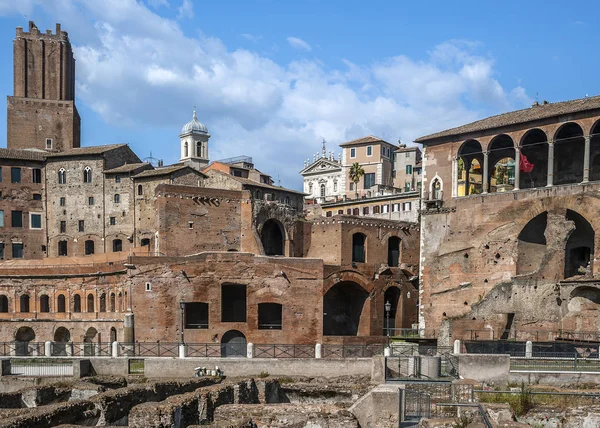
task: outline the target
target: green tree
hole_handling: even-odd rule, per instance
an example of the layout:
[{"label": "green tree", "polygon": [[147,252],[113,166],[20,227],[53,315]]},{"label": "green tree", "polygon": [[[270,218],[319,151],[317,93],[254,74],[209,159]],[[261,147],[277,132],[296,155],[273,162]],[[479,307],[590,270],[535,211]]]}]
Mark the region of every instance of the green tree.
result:
[{"label": "green tree", "polygon": [[361,178],[365,174],[364,170],[357,161],[351,165],[349,173],[350,180],[354,183],[356,198],[358,198],[358,184]]}]

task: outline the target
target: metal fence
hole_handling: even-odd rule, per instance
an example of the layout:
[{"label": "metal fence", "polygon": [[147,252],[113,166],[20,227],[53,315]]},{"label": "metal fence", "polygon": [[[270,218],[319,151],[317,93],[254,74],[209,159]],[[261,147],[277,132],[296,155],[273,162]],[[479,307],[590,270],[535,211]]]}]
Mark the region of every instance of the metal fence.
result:
[{"label": "metal fence", "polygon": [[458,378],[459,368],[459,360],[458,356],[453,354],[451,348],[447,347],[422,347],[416,346],[410,347],[404,346],[396,349],[392,348],[392,358],[386,358],[386,381],[431,381],[450,380]]},{"label": "metal fence", "polygon": [[315,346],[311,345],[261,345],[254,345],[254,358],[315,358]]},{"label": "metal fence", "polygon": [[405,389],[400,389],[399,410],[399,426],[415,426],[421,418],[441,417],[454,417],[458,416],[457,405],[474,403],[474,390],[472,385],[463,385],[447,383],[436,384],[430,383],[423,383],[419,384],[412,384]]},{"label": "metal fence", "polygon": [[582,357],[576,353],[554,353],[556,354],[539,357],[511,357],[510,362],[510,371],[558,371],[581,372],[600,372],[600,359],[596,358],[590,358]]},{"label": "metal fence", "polygon": [[68,360],[57,360],[35,359],[11,359],[8,366],[10,375],[44,377],[63,377],[73,376],[73,362]]},{"label": "metal fence", "polygon": [[463,335],[454,337],[455,339],[466,340],[502,340],[525,341],[533,341],[537,342],[550,341],[591,341],[600,342],[600,333],[593,331],[578,331],[556,330],[522,330],[518,329],[504,330],[480,329],[470,329],[464,331]]}]

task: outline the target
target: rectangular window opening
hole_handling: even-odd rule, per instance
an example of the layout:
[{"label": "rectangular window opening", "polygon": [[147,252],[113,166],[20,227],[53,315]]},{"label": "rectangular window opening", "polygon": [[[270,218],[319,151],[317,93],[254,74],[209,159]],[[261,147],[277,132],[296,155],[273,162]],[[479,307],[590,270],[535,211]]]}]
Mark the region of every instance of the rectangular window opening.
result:
[{"label": "rectangular window opening", "polygon": [[240,284],[223,284],[221,288],[221,322],[246,322],[246,285]]},{"label": "rectangular window opening", "polygon": [[208,329],[209,325],[209,307],[208,303],[202,302],[185,302],[184,305],[184,329]]}]

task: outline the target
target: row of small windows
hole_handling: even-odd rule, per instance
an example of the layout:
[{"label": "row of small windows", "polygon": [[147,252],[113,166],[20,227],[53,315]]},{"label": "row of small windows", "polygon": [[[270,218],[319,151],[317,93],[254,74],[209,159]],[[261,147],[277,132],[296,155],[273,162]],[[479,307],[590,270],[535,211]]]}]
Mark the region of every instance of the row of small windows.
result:
[{"label": "row of small windows", "polygon": [[[118,295],[112,292],[109,297],[109,302],[108,311],[113,312],[122,311],[125,309],[123,306],[125,302],[123,299],[123,294],[119,292]],[[19,312],[23,313],[27,313],[31,312],[30,295],[24,294],[19,297]],[[41,295],[39,299],[39,311],[43,313],[47,313],[51,312],[50,296],[46,295]],[[66,297],[62,294],[58,294],[56,301],[56,312],[61,313],[66,313]],[[87,304],[84,312],[95,312],[95,296],[91,293],[87,295]],[[0,295],[0,313],[5,313],[9,312],[9,301],[8,297],[4,295]],[[82,312],[82,303],[80,294],[73,295],[73,312]],[[107,298],[105,293],[99,296],[99,312],[107,312]],[[125,300],[127,297],[127,292],[125,292]]]},{"label": "row of small windows", "polygon": [[[122,195],[118,194],[114,194],[114,195],[113,199],[114,203],[120,203],[121,199],[120,196]],[[59,205],[61,206],[65,206],[66,204],[66,197],[60,197],[59,201]],[[94,198],[95,197],[92,196],[88,197],[88,205],[94,205]],[[39,194],[40,198],[41,200],[41,194],[40,196]],[[35,200],[35,196],[34,194],[34,198]]]},{"label": "row of small windows", "polygon": [[[24,227],[23,215],[24,213],[22,211],[14,210],[11,213],[11,227],[16,228],[20,228]],[[42,213],[29,213],[29,229],[42,229]],[[5,227],[5,218],[4,211],[0,209],[0,227]]]},{"label": "row of small windows", "polygon": [[[85,166],[83,172],[83,182],[86,183],[91,183],[92,181],[92,170],[89,166]],[[60,168],[58,172],[58,184],[66,184],[67,180],[67,174],[65,168]]]},{"label": "row of small windows", "polygon": [[[260,200],[264,199],[268,201],[272,201],[275,200],[275,194],[273,193],[266,192],[264,193],[260,190],[256,190],[254,194],[255,195],[255,199]],[[291,198],[288,196],[283,197],[283,195],[280,200],[281,203],[289,205],[291,204]],[[141,196],[141,185],[139,185],[138,189],[139,191],[138,195],[139,193]]]},{"label": "row of small windows", "polygon": [[[247,308],[246,285],[240,284],[223,284],[221,288],[221,322],[238,322],[243,323],[247,322]],[[209,304],[205,302],[186,302],[183,307],[184,323],[184,329],[208,329],[209,325]],[[277,303],[258,303],[258,329],[263,329],[282,330],[282,305]]]},{"label": "row of small windows", "polygon": [[[91,255],[95,253],[95,242],[92,240],[86,240],[84,243],[84,255]],[[57,243],[58,247],[58,256],[68,256],[68,241],[62,240]],[[112,252],[119,252],[123,251],[123,241],[120,239],[114,239],[112,242]]]},{"label": "row of small windows", "polygon": [[[364,207],[360,208],[346,208],[346,215],[353,215],[357,216],[363,214],[361,215],[380,214],[386,214],[390,211],[390,204],[392,212],[404,212],[412,210],[412,202],[406,202],[402,203],[399,203],[369,206]],[[334,211],[326,211],[326,217],[331,217],[334,215]],[[338,209],[337,212],[338,215],[344,215],[344,209]]]},{"label": "row of small windows", "polygon": [[[11,183],[22,183],[22,169],[24,168],[18,167],[11,167]],[[42,183],[42,173],[41,169],[37,168],[32,168],[32,183]],[[3,180],[2,175],[2,167],[0,167],[0,182],[4,181]]]},{"label": "row of small windows", "polygon": [[[391,158],[392,154],[391,150],[389,147],[381,146],[381,152],[382,156],[386,157]],[[373,146],[367,146],[366,149],[366,156],[370,157],[371,156],[373,155]],[[352,158],[356,158],[357,148],[351,148],[350,151],[350,157]]]}]

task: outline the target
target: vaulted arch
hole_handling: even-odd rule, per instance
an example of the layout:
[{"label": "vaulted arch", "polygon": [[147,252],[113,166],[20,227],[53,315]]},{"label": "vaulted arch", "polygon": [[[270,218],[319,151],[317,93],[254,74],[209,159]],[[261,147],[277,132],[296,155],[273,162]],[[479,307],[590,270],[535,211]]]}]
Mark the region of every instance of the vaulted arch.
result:
[{"label": "vaulted arch", "polygon": [[457,177],[457,196],[464,196],[482,193],[483,189],[483,154],[481,144],[476,140],[466,140],[461,146],[458,152],[457,159],[458,164]]}]

